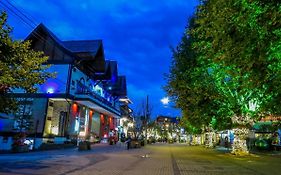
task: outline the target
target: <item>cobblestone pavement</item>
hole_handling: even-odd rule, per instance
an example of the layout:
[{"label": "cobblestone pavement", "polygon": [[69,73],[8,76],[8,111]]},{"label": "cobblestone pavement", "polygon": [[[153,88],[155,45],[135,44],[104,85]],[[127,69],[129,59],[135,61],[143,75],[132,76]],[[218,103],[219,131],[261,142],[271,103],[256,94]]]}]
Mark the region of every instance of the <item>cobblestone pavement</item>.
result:
[{"label": "cobblestone pavement", "polygon": [[188,146],[180,144],[158,144],[150,145],[137,149],[126,150],[126,146],[118,144],[113,146],[102,144],[98,144],[93,146],[91,151],[77,151],[77,149],[72,149],[48,151],[37,152],[17,154],[0,154],[0,175],[7,175],[13,174],[18,175],[42,175],[46,174],[57,175],[106,175],[200,175],[206,174],[217,175],[221,174],[226,175],[237,174],[246,175],[281,174],[281,155],[251,155],[244,157],[239,157],[226,153],[212,149],[196,146]]}]

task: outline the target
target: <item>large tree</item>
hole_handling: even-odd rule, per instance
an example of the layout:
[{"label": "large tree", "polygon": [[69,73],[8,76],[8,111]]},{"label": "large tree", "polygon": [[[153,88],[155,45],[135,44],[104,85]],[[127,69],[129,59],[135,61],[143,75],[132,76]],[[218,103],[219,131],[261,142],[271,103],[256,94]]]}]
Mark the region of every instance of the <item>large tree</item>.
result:
[{"label": "large tree", "polygon": [[45,70],[50,66],[43,63],[47,62],[48,57],[44,56],[42,52],[38,52],[30,49],[30,42],[26,41],[16,41],[12,39],[10,35],[13,29],[7,24],[7,15],[5,12],[1,12],[0,17],[0,75],[0,113],[9,113],[17,109],[17,104],[15,99],[9,98],[6,95],[14,89],[18,88],[23,90],[28,93],[36,92],[36,88],[35,85],[41,84],[45,82],[47,78],[48,78],[54,75]]},{"label": "large tree", "polygon": [[[223,120],[218,116],[219,105],[218,101],[221,97],[217,90],[213,79],[210,75],[211,71],[208,64],[206,64],[199,54],[195,52],[193,44],[198,42],[198,38],[194,37],[189,34],[190,30],[196,27],[195,21],[195,17],[191,17],[189,21],[188,29],[184,35],[181,42],[176,49],[173,50],[173,61],[170,68],[170,73],[167,77],[168,84],[165,89],[171,97],[176,103],[176,106],[182,109],[184,118],[188,118],[188,129],[191,126],[197,128],[196,131],[200,131],[206,127],[208,127],[214,116],[216,116],[221,124]],[[224,124],[221,128],[226,126]]]},{"label": "large tree", "polygon": [[[271,0],[203,0],[198,7],[194,19],[194,25],[188,28],[184,40],[189,40],[191,44],[183,47],[174,54],[174,60],[182,60],[186,60],[191,60],[189,56],[179,57],[185,53],[192,54],[194,62],[201,63],[194,67],[194,64],[188,64],[182,65],[180,62],[181,70],[177,64],[172,64],[170,75],[168,78],[168,93],[174,96],[177,102],[187,101],[193,105],[186,105],[187,109],[179,102],[180,106],[184,110],[195,110],[188,108],[191,106],[197,109],[201,107],[197,103],[201,101],[206,102],[204,107],[196,118],[199,121],[205,121],[205,115],[209,116],[207,119],[221,120],[235,127],[247,127],[265,115],[276,115],[280,114],[281,76],[281,13],[280,2]],[[238,148],[245,152],[245,142],[237,140],[234,145],[234,154]],[[182,81],[183,89],[181,91],[178,86],[174,86]],[[198,89],[208,93],[201,94],[197,93]],[[188,81],[179,79],[188,77]],[[196,86],[192,89],[187,89],[191,86]],[[196,90],[190,96],[191,90]],[[194,70],[192,71],[186,71],[181,75],[184,70]],[[204,89],[204,83],[207,88],[206,92]],[[214,108],[216,112],[210,113]],[[187,95],[186,90],[190,91]],[[191,97],[194,101],[188,99]],[[210,99],[210,102],[204,99]]]}]

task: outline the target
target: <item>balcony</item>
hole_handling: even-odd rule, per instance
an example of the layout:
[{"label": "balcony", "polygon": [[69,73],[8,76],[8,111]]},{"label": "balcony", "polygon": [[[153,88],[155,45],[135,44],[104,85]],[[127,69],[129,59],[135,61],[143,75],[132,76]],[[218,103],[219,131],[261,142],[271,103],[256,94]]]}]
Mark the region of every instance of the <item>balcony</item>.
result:
[{"label": "balcony", "polygon": [[109,108],[119,113],[120,113],[120,109],[118,109],[118,106],[112,104],[114,103],[109,101],[108,100],[97,93],[93,91],[88,87],[79,82],[77,84],[76,93],[75,91],[76,98],[85,99],[92,101],[99,105],[104,107]]}]

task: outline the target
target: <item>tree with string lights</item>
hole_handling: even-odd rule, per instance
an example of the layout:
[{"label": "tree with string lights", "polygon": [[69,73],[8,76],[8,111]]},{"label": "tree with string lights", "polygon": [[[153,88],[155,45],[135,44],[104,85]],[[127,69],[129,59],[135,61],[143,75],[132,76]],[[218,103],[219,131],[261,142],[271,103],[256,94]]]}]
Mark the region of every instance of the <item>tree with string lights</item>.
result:
[{"label": "tree with string lights", "polygon": [[233,145],[233,154],[243,154],[248,153],[245,140],[248,134],[248,128],[252,126],[254,122],[259,121],[261,117],[268,115],[280,115],[281,85],[281,33],[280,29],[281,25],[281,17],[280,2],[268,0],[269,1],[253,0],[232,0],[228,1],[220,0],[203,0],[197,8],[196,14],[191,20],[180,45],[174,52],[174,58],[171,66],[170,73],[167,78],[168,84],[166,87],[168,94],[172,96],[178,106],[183,109],[185,116],[191,124],[199,128],[203,126],[211,126],[219,129],[234,128],[235,137]]}]

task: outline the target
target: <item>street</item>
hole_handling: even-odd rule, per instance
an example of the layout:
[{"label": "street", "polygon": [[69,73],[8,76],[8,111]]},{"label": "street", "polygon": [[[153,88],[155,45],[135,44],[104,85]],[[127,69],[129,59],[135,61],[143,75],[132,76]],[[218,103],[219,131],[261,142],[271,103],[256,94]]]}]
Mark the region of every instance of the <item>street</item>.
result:
[{"label": "street", "polygon": [[271,153],[250,155],[245,157],[238,157],[223,151],[205,148],[201,146],[189,146],[182,144],[167,144],[159,143],[152,145],[148,145],[138,149],[133,149],[127,150],[125,145],[117,144],[118,145],[97,144],[92,146],[92,150],[88,151],[79,151],[76,149],[71,149],[35,152],[16,154],[0,154],[0,174],[4,175],[8,174],[23,175],[43,174],[62,175],[66,174],[73,175],[77,174],[82,175],[158,175],[179,175],[192,174],[196,175],[207,174],[248,174],[258,175],[265,174],[280,174],[281,154],[276,154],[272,155]]}]

